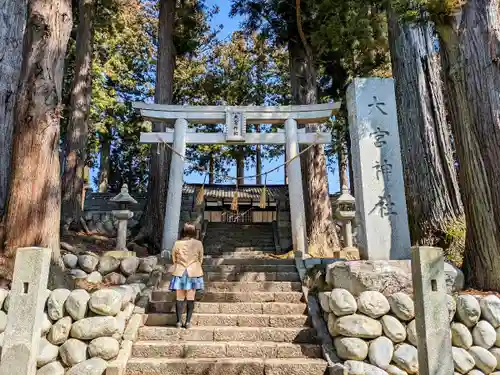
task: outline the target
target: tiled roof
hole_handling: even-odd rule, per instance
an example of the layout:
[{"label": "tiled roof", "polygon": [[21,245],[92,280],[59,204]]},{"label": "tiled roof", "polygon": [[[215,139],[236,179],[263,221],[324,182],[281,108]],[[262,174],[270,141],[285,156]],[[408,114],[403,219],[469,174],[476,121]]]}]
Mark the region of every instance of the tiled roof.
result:
[{"label": "tiled roof", "polygon": [[[87,192],[84,205],[84,211],[100,211],[105,212],[117,209],[119,207],[114,203],[110,201],[117,193],[101,193]],[[232,199],[236,190],[235,185],[205,185],[205,199]],[[247,199],[257,201],[259,201],[263,185],[245,185],[238,187],[238,198],[243,200]],[[267,185],[267,189],[268,199],[275,200],[288,200],[288,185]],[[131,195],[136,199],[138,203],[131,206],[132,211],[142,211],[146,201],[145,195],[136,195],[132,193]],[[201,184],[185,184],[183,187],[183,195],[191,196],[195,194],[201,186]],[[334,200],[340,193],[330,195]]]},{"label": "tiled roof", "polygon": [[[216,199],[232,199],[236,190],[236,185],[205,185],[205,198]],[[242,199],[259,200],[260,198],[263,187],[262,185],[244,185],[238,187],[238,198]],[[266,185],[268,199],[272,199],[276,200],[287,199],[288,193],[288,187],[285,185]],[[194,194],[202,185],[184,184],[183,194]]]}]

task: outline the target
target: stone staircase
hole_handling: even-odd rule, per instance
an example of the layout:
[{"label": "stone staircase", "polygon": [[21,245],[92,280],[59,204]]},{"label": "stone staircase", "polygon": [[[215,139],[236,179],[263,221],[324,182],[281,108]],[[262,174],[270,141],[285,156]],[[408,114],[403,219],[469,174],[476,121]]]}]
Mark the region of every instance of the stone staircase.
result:
[{"label": "stone staircase", "polygon": [[224,242],[222,247],[218,247],[211,232],[206,238],[205,247],[208,252],[204,260],[205,290],[197,299],[192,321],[193,327],[188,330],[175,328],[175,294],[158,290],[153,292],[145,326],[139,330],[139,341],[134,344],[131,358],[127,366],[127,375],[313,375],[325,375],[327,370],[327,362],[322,359],[322,351],[317,339],[315,331],[310,325],[298,275],[293,260],[281,260],[265,258],[261,256],[272,243],[263,233],[255,233],[254,228],[249,228],[252,233],[251,241],[244,242],[241,235],[230,234],[227,229],[218,231],[229,242]]}]

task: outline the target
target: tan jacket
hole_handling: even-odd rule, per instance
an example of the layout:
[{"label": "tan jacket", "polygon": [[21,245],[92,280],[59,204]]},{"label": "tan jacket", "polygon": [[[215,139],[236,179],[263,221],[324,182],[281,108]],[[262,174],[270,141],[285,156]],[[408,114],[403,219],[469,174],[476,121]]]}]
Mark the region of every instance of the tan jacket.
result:
[{"label": "tan jacket", "polygon": [[203,260],[203,246],[201,241],[194,239],[185,239],[183,240],[176,241],[172,253],[172,258],[174,266],[173,269],[173,276],[182,276],[187,269],[188,277],[199,277],[203,276],[202,264]]}]

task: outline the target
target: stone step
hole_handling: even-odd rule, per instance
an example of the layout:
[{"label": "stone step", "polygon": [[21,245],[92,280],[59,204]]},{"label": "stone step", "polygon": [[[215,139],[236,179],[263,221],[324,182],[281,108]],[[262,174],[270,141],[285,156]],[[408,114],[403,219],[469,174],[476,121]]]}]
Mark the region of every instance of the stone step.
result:
[{"label": "stone step", "polygon": [[[201,293],[197,293],[197,297],[196,300],[202,302],[228,302],[232,303],[249,302],[259,303],[270,302],[293,303],[298,303],[303,302],[303,292],[255,292],[251,293],[235,292],[226,292],[222,291],[216,292],[205,292]],[[175,301],[175,293],[161,290],[155,290],[152,294],[152,301],[163,302],[170,302]]]},{"label": "stone step", "polygon": [[132,354],[133,357],[140,358],[223,358],[227,357],[232,358],[322,358],[321,345],[311,344],[278,343],[272,342],[238,342],[234,341],[230,342],[218,342],[196,341],[182,342],[142,341],[134,344]]},{"label": "stone step", "polygon": [[298,358],[278,359],[238,358],[198,358],[188,359],[180,358],[176,359],[170,358],[133,358],[127,363],[126,375],[218,375],[222,374],[227,375],[285,375],[325,375],[327,372],[327,362],[321,359]]},{"label": "stone step", "polygon": [[[296,282],[300,281],[300,275],[296,272],[204,272],[204,278],[205,282],[215,281],[216,282],[263,282],[267,281],[286,282]],[[169,281],[172,277],[171,275],[167,275],[162,279]]]},{"label": "stone step", "polygon": [[224,273],[237,272],[297,272],[295,265],[279,265],[257,264],[254,265],[250,264],[242,264],[240,265],[224,265],[214,266],[204,265],[202,269],[206,272],[222,272]]},{"label": "stone step", "polygon": [[247,327],[225,326],[194,326],[189,329],[178,329],[174,327],[164,327],[144,326],[139,329],[138,338],[141,341],[167,341],[171,342],[186,341],[206,341],[210,342],[215,341],[248,341],[252,342],[259,341],[318,344],[315,329],[310,327],[295,327],[291,328],[277,327]]},{"label": "stone step", "polygon": [[[194,313],[191,322],[193,326],[227,326],[250,327],[279,327],[288,328],[309,326],[309,319],[307,315],[289,315],[267,314],[223,314],[219,313],[215,314]],[[152,313],[147,315],[145,325],[152,326],[174,326],[176,322],[176,313]]]},{"label": "stone step", "polygon": [[249,259],[241,258],[226,258],[206,256],[203,261],[204,266],[206,265],[210,265],[214,266],[219,265],[295,265],[295,259],[284,259],[262,258]]},{"label": "stone step", "polygon": [[234,259],[245,259],[243,260],[252,259],[266,259],[273,259],[268,256],[275,253],[263,252],[243,252],[235,253],[228,251],[221,253],[208,254],[204,254],[204,259],[211,258]]},{"label": "stone step", "polygon": [[226,253],[241,253],[258,252],[265,253],[270,254],[268,253],[275,254],[276,250],[275,246],[260,246],[256,247],[252,246],[243,246],[245,247],[240,246],[236,247],[228,246],[214,246],[207,247],[209,246],[204,246],[204,253],[206,254],[217,251],[221,253],[221,254]]},{"label": "stone step", "polygon": [[[194,311],[195,313],[212,314],[267,314],[290,315],[299,315],[307,313],[307,305],[304,303],[226,303],[216,303],[196,302]],[[175,312],[175,302],[153,302],[150,303],[149,310],[150,313],[164,313]]]},{"label": "stone step", "polygon": [[247,282],[243,283],[239,282],[225,281],[217,282],[212,282],[206,283],[205,288],[206,292],[272,292],[286,292],[301,291],[301,282],[268,282],[267,281],[261,282]]}]

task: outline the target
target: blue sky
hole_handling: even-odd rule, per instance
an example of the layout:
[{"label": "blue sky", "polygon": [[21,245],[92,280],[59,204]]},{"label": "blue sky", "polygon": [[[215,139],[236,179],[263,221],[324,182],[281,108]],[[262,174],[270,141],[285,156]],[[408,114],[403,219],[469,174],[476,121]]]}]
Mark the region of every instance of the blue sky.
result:
[{"label": "blue sky", "polygon": [[[211,23],[214,28],[223,25],[223,29],[219,35],[219,39],[223,40],[229,37],[233,32],[239,28],[242,18],[238,17],[233,18],[229,17],[231,6],[231,0],[207,0],[207,5],[210,6],[218,5],[221,11],[212,19]],[[329,170],[329,189],[332,193],[340,190],[339,185],[338,171],[335,164],[334,171]],[[282,168],[272,173],[268,177],[268,184],[284,184],[284,170]],[[277,160],[264,160],[262,170],[264,172],[284,163],[284,158],[282,157]],[[205,177],[194,173],[185,177],[185,181],[191,183],[202,183]],[[245,171],[245,175],[256,175],[255,170],[253,166]],[[228,172],[232,176],[236,176],[236,171],[234,167]],[[250,184],[256,182],[251,180],[246,180],[245,182]]]}]

